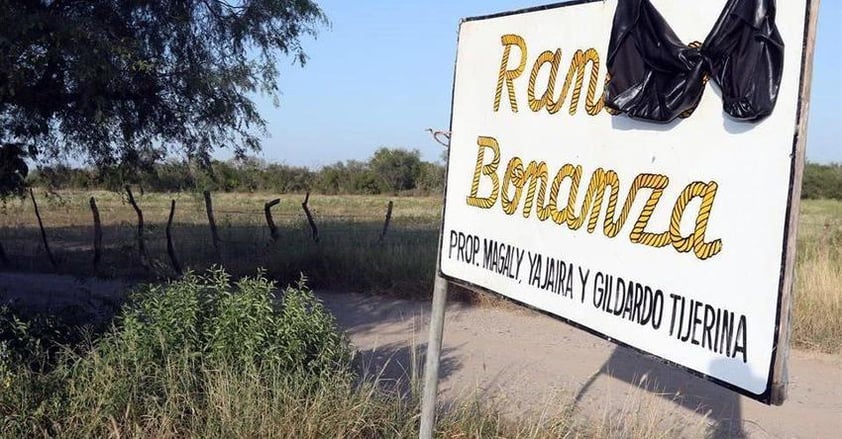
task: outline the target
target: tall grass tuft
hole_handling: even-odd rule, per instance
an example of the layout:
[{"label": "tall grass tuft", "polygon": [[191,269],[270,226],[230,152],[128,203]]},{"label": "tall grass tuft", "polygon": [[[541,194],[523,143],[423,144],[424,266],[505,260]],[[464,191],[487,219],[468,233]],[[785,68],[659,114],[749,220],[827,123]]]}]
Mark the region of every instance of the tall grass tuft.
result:
[{"label": "tall grass tuft", "polygon": [[831,353],[842,353],[842,229],[826,226],[811,239],[803,239],[800,243],[796,268],[796,285],[794,296],[793,341],[796,345]]}]

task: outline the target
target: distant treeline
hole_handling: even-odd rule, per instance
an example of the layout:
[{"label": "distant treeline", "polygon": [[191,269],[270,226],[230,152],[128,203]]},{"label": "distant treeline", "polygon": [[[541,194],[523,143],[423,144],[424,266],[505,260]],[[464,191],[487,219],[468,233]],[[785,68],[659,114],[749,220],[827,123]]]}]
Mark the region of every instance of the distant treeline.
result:
[{"label": "distant treeline", "polygon": [[833,164],[825,164],[807,163],[804,172],[802,188],[802,198],[807,199],[831,199],[842,200],[842,164],[837,163]]},{"label": "distant treeline", "polygon": [[175,192],[205,190],[231,192],[249,192],[262,191],[280,193],[289,193],[310,191],[323,194],[380,194],[385,193],[415,195],[440,194],[443,190],[445,169],[442,164],[422,161],[418,150],[410,150],[381,148],[366,162],[352,160],[333,164],[314,170],[308,168],[266,162],[259,159],[251,158],[223,161],[214,160],[207,166],[201,166],[195,163],[173,160],[128,167],[115,166],[96,169],[72,167],[65,165],[41,166],[30,175],[29,180],[32,185],[54,189],[90,189],[121,190],[126,184],[137,185],[146,191],[163,192]]},{"label": "distant treeline", "polygon": [[[308,168],[271,163],[252,158],[226,161],[212,161],[209,167],[178,161],[166,161],[139,167],[108,167],[101,169],[75,168],[64,165],[43,166],[32,173],[29,179],[32,185],[56,189],[94,189],[121,190],[127,184],[140,185],[144,190],[158,192],[174,192],[204,190],[232,192],[248,192],[261,191],[283,193],[310,191],[323,194],[380,194],[385,193],[415,195],[441,194],[444,184],[445,165],[421,160],[419,151],[381,148],[366,162],[352,160],[333,164],[314,170]],[[802,199],[842,199],[842,164],[826,164],[806,163],[803,178]]]}]

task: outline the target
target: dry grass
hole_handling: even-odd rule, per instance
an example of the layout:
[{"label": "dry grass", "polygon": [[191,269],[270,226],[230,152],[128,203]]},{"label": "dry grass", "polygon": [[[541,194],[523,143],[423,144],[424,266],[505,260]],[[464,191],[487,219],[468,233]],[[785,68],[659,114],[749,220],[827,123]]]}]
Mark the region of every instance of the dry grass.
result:
[{"label": "dry grass", "polygon": [[802,202],[802,217],[800,225],[796,271],[796,279],[793,318],[793,342],[798,346],[833,353],[842,353],[842,202],[822,200]]},{"label": "dry grass", "polygon": [[[222,261],[213,247],[202,195],[192,193],[135,195],[144,215],[146,248],[151,260],[152,270],[141,268],[136,241],[136,215],[122,194],[107,192],[63,192],[56,194],[38,194],[38,201],[52,250],[60,263],[55,271],[47,261],[30,200],[11,200],[0,215],[0,240],[12,262],[12,270],[53,272],[76,275],[141,278],[164,278],[174,275],[166,250],[165,226],[171,198],[177,202],[173,231],[175,251],[182,266],[201,271],[220,262],[235,275],[251,274],[255,267],[265,267],[274,279],[289,284],[305,271],[314,287],[352,289],[395,294],[407,297],[423,296],[429,293],[428,284],[432,282],[441,201],[434,198],[395,198],[391,224],[384,240],[380,241],[389,198],[368,196],[312,196],[308,204],[319,228],[320,242],[314,242],[302,206],[303,194],[214,194],[215,217],[221,239]],[[96,196],[103,225],[103,257],[95,272],[91,244],[93,235],[92,216],[88,203],[90,195]],[[271,240],[264,214],[264,202],[280,197],[281,203],[271,209],[280,232],[278,241]]]},{"label": "dry grass", "polygon": [[[315,195],[309,199],[309,206],[316,218],[351,220],[383,220],[389,199],[394,201],[393,217],[397,223],[437,221],[440,216],[441,205],[440,197],[337,196]],[[92,216],[88,203],[91,196],[95,197],[104,225],[115,224],[135,224],[136,216],[128,202],[125,194],[105,191],[80,192],[72,191],[46,192],[36,189],[36,196],[46,226],[53,228],[60,227],[91,226]],[[272,209],[275,220],[279,225],[298,222],[305,217],[301,205],[305,194],[237,193],[213,193],[213,200],[216,219],[219,224],[266,226],[264,215],[264,203],[277,197],[282,201]],[[147,222],[153,224],[166,224],[171,200],[176,200],[177,206],[175,221],[181,224],[208,225],[202,193],[148,193],[141,195],[135,190],[135,196]],[[28,198],[8,200],[0,217],[0,227],[8,228],[36,226],[32,201]]]}]

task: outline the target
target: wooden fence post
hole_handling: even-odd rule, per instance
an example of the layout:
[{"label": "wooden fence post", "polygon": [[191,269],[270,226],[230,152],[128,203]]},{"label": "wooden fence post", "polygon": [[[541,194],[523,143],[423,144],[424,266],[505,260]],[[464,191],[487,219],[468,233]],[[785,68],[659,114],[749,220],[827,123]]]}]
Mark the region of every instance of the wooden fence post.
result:
[{"label": "wooden fence post", "polygon": [[275,199],[268,202],[264,204],[264,210],[265,216],[270,233],[271,238],[273,242],[277,242],[279,235],[271,213],[271,208],[280,203],[281,199]]},{"label": "wooden fence post", "polygon": [[309,191],[308,191],[302,204],[302,207],[305,212],[308,222],[312,231],[312,235],[314,242],[319,243],[319,234],[318,229],[314,220],[308,207],[308,203],[310,195]]},{"label": "wooden fence post", "polygon": [[137,234],[138,248],[141,266],[147,270],[151,268],[148,260],[148,256],[146,251],[143,233],[144,229],[144,224],[142,211],[137,204],[132,193],[130,186],[126,184],[125,188],[127,192],[129,201],[136,213],[138,218]]},{"label": "wooden fence post", "polygon": [[8,267],[10,264],[3,246],[2,247],[2,243],[0,243],[0,262],[4,267]]},{"label": "wooden fence post", "polygon": [[388,204],[387,209],[384,225],[379,239],[379,243],[383,241],[387,232],[390,222],[392,214],[393,208],[393,201],[390,200]]},{"label": "wooden fence post", "polygon": [[94,255],[93,264],[95,272],[98,268],[98,266],[101,259],[102,232],[101,221],[99,211],[94,196],[90,197],[89,202],[93,217],[94,233],[93,243]]},{"label": "wooden fence post", "polygon": [[211,232],[213,245],[218,259],[222,263],[222,254],[220,244],[220,240],[214,216],[213,209],[211,194],[209,191],[205,190],[203,193],[205,202],[206,209],[209,225]]},{"label": "wooden fence post", "polygon": [[34,207],[35,213],[38,223],[40,230],[43,243],[49,260],[54,269],[57,268],[57,263],[50,249],[45,231],[39,211],[37,203],[32,189],[30,186],[29,190],[30,196]]},{"label": "wooden fence post", "polygon": [[800,84],[799,114],[796,127],[796,138],[797,142],[793,151],[794,156],[789,192],[791,203],[785,229],[788,235],[784,239],[785,251],[785,258],[781,284],[782,292],[779,297],[777,321],[778,325],[776,341],[777,350],[773,355],[770,398],[770,404],[781,406],[787,398],[789,390],[790,347],[792,326],[793,288],[795,280],[795,272],[801,193],[805,160],[811,90],[813,77],[813,64],[820,0],[807,0],[808,21],[806,25],[804,49],[802,64],[802,80]]},{"label": "wooden fence post", "polygon": [[183,274],[181,267],[178,261],[175,253],[171,230],[172,225],[174,216],[176,202],[173,198],[171,201],[171,207],[167,224],[166,229],[167,247],[167,251],[169,255],[172,265],[175,271],[179,276]]}]

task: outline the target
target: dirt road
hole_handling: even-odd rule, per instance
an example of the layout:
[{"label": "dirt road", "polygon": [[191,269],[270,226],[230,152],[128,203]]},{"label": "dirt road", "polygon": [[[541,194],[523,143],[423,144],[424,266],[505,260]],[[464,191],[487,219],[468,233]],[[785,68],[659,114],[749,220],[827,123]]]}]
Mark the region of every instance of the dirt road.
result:
[{"label": "dirt road", "polygon": [[[793,351],[791,356],[790,395],[783,407],[769,407],[738,395],[706,381],[605,341],[546,316],[527,310],[475,307],[451,304],[447,312],[443,351],[441,399],[479,392],[483,397],[502,399],[503,405],[514,412],[542,411],[548,405],[572,400],[583,413],[610,421],[622,418],[625,412],[641,412],[642,416],[653,413],[682,425],[685,434],[694,435],[703,423],[709,423],[716,437],[832,438],[842,434],[842,356],[837,356]],[[388,362],[387,375],[401,374],[411,366],[413,346],[423,353],[427,335],[429,304],[342,293],[322,293],[322,298],[374,369]]]}]

